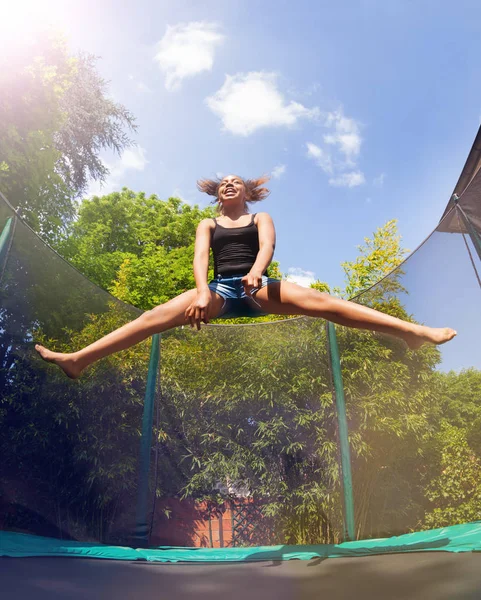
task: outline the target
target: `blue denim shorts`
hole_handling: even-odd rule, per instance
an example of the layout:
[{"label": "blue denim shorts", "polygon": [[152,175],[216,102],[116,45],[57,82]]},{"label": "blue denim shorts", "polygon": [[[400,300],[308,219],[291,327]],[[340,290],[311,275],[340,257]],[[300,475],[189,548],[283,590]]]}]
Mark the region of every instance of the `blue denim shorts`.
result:
[{"label": "blue denim shorts", "polygon": [[242,282],[242,278],[246,275],[236,275],[227,277],[219,276],[208,284],[209,289],[224,298],[224,303],[220,312],[217,318],[255,317],[270,314],[263,311],[255,299],[255,294],[259,289],[279,280],[262,275],[262,282],[260,287],[253,290],[250,297],[246,294]]}]

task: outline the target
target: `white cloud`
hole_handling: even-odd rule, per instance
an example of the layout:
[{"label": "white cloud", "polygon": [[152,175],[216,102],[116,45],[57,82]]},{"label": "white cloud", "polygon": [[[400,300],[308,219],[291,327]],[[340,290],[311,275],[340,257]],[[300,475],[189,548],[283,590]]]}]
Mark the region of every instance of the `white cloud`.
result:
[{"label": "white cloud", "polygon": [[277,179],[279,178],[285,173],[286,169],[286,165],[282,164],[274,167],[271,173],[272,177]]},{"label": "white cloud", "polygon": [[379,177],[374,178],[373,182],[373,186],[377,188],[382,188],[384,183],[385,177],[386,177],[385,173],[383,173],[378,176]]},{"label": "white cloud", "polygon": [[311,142],[307,142],[307,156],[314,161],[326,174],[330,175],[329,185],[337,187],[355,187],[365,183],[365,177],[358,167],[357,162],[361,150],[362,140],[360,133],[360,124],[354,119],[345,116],[341,108],[336,111],[325,114],[323,124],[329,131],[323,135],[324,146],[320,146]]},{"label": "white cloud", "polygon": [[329,185],[336,187],[347,187],[352,188],[361,185],[365,183],[365,178],[363,173],[359,171],[353,171],[355,172],[344,173],[338,176],[329,179]]},{"label": "white cloud", "polygon": [[315,276],[314,272],[304,270],[298,267],[292,267],[288,269],[288,275],[287,280],[298,284],[303,287],[310,287],[311,284],[315,282]]},{"label": "white cloud", "polygon": [[227,75],[223,86],[212,96],[206,98],[206,104],[222,121],[223,129],[237,135],[247,136],[261,128],[267,127],[294,126],[300,118],[312,119],[319,116],[319,108],[308,109],[301,104],[293,101],[287,103],[277,86],[277,77],[276,73],[258,72],[251,72],[246,74],[239,73],[233,76]]},{"label": "white cloud", "polygon": [[334,145],[344,157],[348,164],[354,164],[355,159],[359,155],[362,141],[359,124],[353,119],[344,116],[341,109],[327,114],[325,126],[334,130],[323,137],[326,144]]},{"label": "white cloud", "polygon": [[167,31],[159,43],[155,58],[165,76],[165,86],[167,90],[174,91],[179,89],[183,79],[193,76],[204,71],[208,71],[212,69],[216,47],[223,43],[225,36],[219,32],[219,27],[216,23],[200,22],[191,22],[187,24],[183,23],[173,26],[167,26]]},{"label": "white cloud", "polygon": [[317,164],[321,167],[324,172],[328,174],[332,174],[333,170],[332,161],[330,153],[316,145],[310,142],[307,143],[307,156],[315,160]]},{"label": "white cloud", "polygon": [[128,170],[143,171],[148,163],[145,149],[139,146],[125,150],[119,159],[112,163],[104,163],[110,172],[103,184],[97,181],[93,181],[89,187],[87,192],[87,196],[102,195],[106,195],[114,191],[119,191],[125,184],[125,176]]}]

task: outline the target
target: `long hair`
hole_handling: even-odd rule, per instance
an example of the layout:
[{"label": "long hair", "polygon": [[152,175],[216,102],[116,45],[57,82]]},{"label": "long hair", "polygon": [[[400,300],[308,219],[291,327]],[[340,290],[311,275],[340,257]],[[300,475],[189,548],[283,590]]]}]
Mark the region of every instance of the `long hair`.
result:
[{"label": "long hair", "polygon": [[[246,179],[239,177],[243,182],[246,192],[246,204],[257,202],[264,200],[270,193],[269,189],[265,187],[261,187],[271,178],[268,176],[263,176],[256,179]],[[218,177],[214,180],[210,179],[202,179],[197,181],[197,188],[202,192],[215,197],[216,198],[211,202],[218,205],[218,211],[221,212],[221,206],[218,199],[218,191],[222,179]]]}]

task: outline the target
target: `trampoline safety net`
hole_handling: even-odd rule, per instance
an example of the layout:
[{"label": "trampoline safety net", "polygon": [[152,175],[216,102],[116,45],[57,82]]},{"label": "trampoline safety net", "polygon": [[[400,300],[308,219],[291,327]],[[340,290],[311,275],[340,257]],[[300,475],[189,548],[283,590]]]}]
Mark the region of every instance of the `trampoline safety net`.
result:
[{"label": "trampoline safety net", "polygon": [[[38,342],[58,351],[76,351],[142,313],[97,287],[51,249],[23,223],[7,203],[0,203],[0,435],[0,530],[60,539],[134,546],[196,546],[218,548],[270,545],[339,543],[347,539],[379,538],[475,521],[481,516],[481,387],[480,250],[470,233],[436,230],[401,266],[354,301],[418,323],[456,328],[458,335],[450,344],[410,351],[403,342],[384,335],[337,326],[333,333],[321,319],[299,317],[271,323],[204,326],[200,332],[179,327],[91,365],[75,382],[37,356],[33,345]],[[348,448],[342,442],[343,415],[338,414],[344,398]],[[333,385],[342,374],[343,390]],[[454,206],[448,216],[451,223],[458,208]],[[338,361],[332,343],[339,347]]]}]

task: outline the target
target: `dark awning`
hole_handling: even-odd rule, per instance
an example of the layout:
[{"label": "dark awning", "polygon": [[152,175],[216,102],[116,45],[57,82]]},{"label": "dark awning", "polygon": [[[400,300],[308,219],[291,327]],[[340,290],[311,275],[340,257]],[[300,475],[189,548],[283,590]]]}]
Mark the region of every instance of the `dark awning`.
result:
[{"label": "dark awning", "polygon": [[455,204],[455,199],[458,198],[458,205],[464,212],[478,231],[481,231],[481,127],[480,127],[464,167],[445,210],[440,224],[437,228],[437,231],[459,233],[466,233],[467,231],[462,219],[459,218],[458,211],[451,210]]}]

